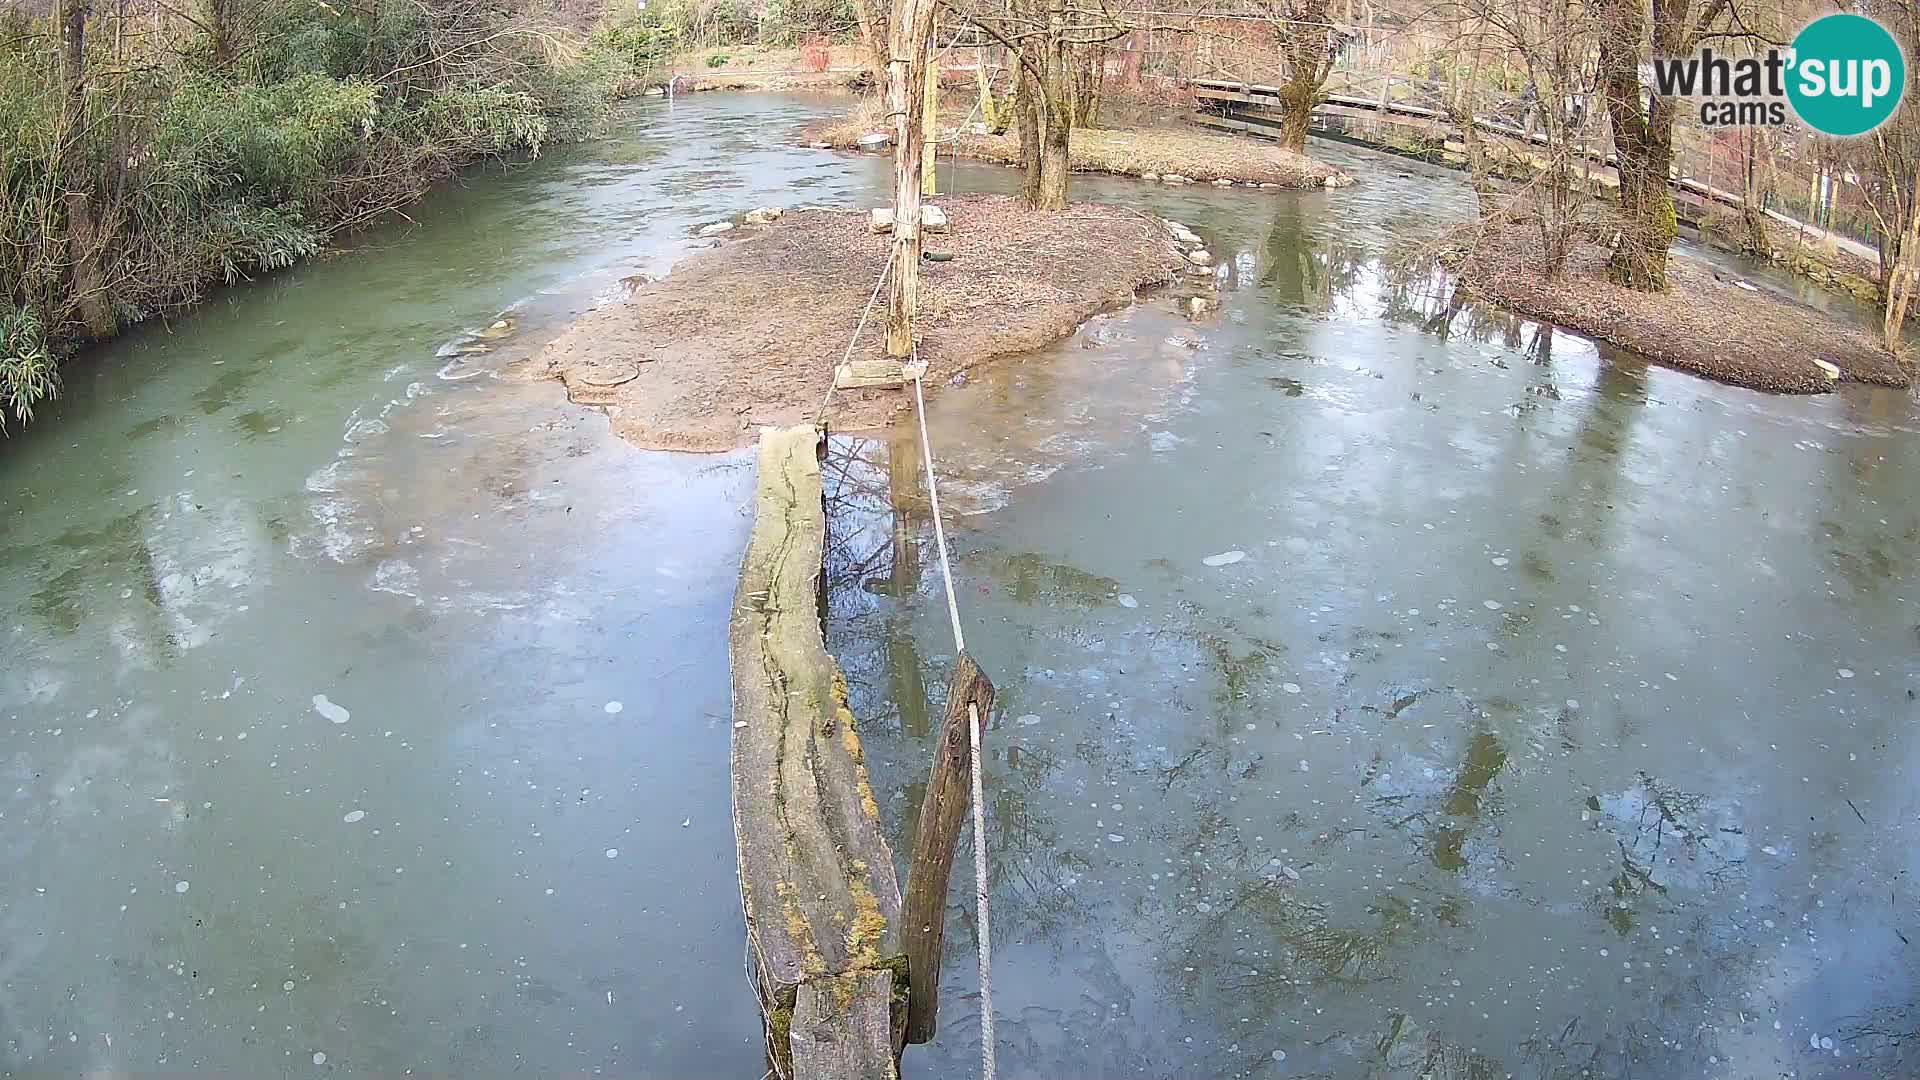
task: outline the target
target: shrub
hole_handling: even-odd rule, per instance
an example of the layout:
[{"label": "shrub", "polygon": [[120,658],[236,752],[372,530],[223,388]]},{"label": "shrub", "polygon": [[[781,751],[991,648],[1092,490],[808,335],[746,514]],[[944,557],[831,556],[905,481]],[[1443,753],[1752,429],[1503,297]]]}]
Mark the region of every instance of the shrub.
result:
[{"label": "shrub", "polygon": [[731,58],[730,54],[722,53],[711,55],[705,61],[707,67],[711,69],[716,69],[725,66]]},{"label": "shrub", "polygon": [[23,424],[31,420],[34,407],[38,402],[53,397],[57,391],[54,356],[43,325],[30,310],[0,307],[0,432],[6,431],[8,413]]}]

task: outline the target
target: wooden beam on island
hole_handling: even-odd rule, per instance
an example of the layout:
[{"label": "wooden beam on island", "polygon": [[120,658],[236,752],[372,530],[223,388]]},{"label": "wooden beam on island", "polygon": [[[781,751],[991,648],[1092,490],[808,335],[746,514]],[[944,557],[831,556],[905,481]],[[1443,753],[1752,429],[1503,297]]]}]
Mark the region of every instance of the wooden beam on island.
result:
[{"label": "wooden beam on island", "polygon": [[890,849],[884,837],[842,673],[824,648],[818,594],[825,540],[818,428],[803,426],[761,431],[755,516],[729,626],[733,692],[732,769],[735,832],[750,954],[772,1071],[784,1080],[894,1080],[905,1026],[905,963],[899,936],[901,898]]}]

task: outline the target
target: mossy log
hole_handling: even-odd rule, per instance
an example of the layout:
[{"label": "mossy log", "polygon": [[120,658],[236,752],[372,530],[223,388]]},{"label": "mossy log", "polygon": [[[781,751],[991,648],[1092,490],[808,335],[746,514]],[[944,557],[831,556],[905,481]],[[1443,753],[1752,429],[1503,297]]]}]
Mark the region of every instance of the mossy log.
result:
[{"label": "mossy log", "polygon": [[[773,1069],[782,1078],[893,1077],[904,1032],[905,967],[899,937],[900,891],[870,785],[843,677],[824,647],[818,595],[825,539],[818,431],[811,427],[762,430],[753,526],[730,621],[733,703],[732,767],[736,840],[749,943]],[[875,1028],[876,1009],[887,1023]]]}]

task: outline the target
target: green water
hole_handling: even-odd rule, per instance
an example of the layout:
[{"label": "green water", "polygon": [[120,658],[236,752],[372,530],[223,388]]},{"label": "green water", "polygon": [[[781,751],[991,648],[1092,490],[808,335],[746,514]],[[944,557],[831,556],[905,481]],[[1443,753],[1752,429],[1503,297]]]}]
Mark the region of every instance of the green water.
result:
[{"label": "green water", "polygon": [[[1874,392],[1776,400],[1598,356],[1591,346],[1384,276],[1382,255],[1469,206],[1452,175],[1333,148],[1362,184],[1330,194],[1227,193],[1088,180],[1076,190],[1180,217],[1223,255],[1224,311],[1194,323],[1156,299],[933,399],[968,642],[1000,684],[1004,710],[987,739],[1001,1072],[1006,1076],[1845,1076],[1913,1073],[1913,761],[1915,416],[1906,397]],[[759,1077],[765,1068],[743,953],[728,798],[725,621],[746,526],[752,458],[635,452],[554,387],[495,377],[634,272],[663,273],[699,224],[761,204],[871,203],[887,184],[886,162],[793,148],[792,130],[839,102],[710,95],[635,110],[613,138],[504,173],[476,174],[335,256],[242,289],[70,366],[65,397],[0,455],[0,1075],[404,1073]],[[829,640],[849,671],[887,821],[902,836],[924,781],[929,712],[951,655],[921,482],[883,436],[836,444]],[[955,888],[940,1041],[907,1051],[907,1076],[971,1075],[978,1043],[968,890]],[[947,183],[1005,191],[1010,170],[960,167]]]},{"label": "green water", "polygon": [[[799,101],[700,99],[636,111],[613,138],[504,173],[475,174],[338,254],[216,299],[172,326],[153,326],[68,367],[65,396],[0,455],[0,1074],[229,1073],[760,1075],[756,1010],[745,977],[728,796],[728,683],[723,635],[752,482],[750,458],[641,454],[609,436],[604,416],[568,405],[557,387],[491,377],[635,271],[664,272],[699,223],[763,203],[850,201],[868,178],[833,156],[785,149],[785,135],[821,107]],[[504,313],[514,330],[483,355],[459,353]]]}]

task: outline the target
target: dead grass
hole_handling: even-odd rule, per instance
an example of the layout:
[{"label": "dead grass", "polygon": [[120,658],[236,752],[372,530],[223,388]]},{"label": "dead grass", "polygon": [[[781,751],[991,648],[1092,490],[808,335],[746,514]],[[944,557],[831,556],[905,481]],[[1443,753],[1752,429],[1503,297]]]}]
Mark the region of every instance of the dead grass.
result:
[{"label": "dead grass", "polygon": [[[795,48],[765,48],[747,45],[701,49],[682,54],[674,64],[681,90],[701,91],[722,90],[773,92],[851,88],[870,82],[870,74],[858,49],[849,45],[833,45],[827,50],[825,70],[816,70],[802,51]],[[709,60],[722,60],[716,67]]]},{"label": "dead grass", "polygon": [[1461,281],[1468,289],[1521,314],[1544,319],[1675,368],[1730,384],[1777,393],[1824,393],[1834,385],[1813,360],[1822,359],[1839,367],[1845,379],[1894,387],[1908,387],[1911,377],[1897,357],[1881,348],[1874,335],[1767,291],[1750,291],[1681,256],[1669,260],[1669,291],[1655,295],[1626,289],[1605,280],[1606,249],[1584,241],[1571,256],[1563,281],[1549,282],[1545,277],[1535,228],[1507,225],[1477,231],[1470,247],[1456,261]]},{"label": "dead grass", "polygon": [[[587,314],[533,360],[531,375],[560,378],[574,401],[608,407],[617,432],[645,448],[714,451],[745,445],[759,425],[811,422],[888,256],[889,239],[871,234],[863,211],[799,210],[767,226],[737,228],[714,249],[694,256],[663,281],[641,284],[628,301]],[[923,262],[919,354],[929,364],[928,389],[991,358],[1035,349],[1065,336],[1091,315],[1132,302],[1138,290],[1172,280],[1183,262],[1160,222],[1132,210],[1085,204],[1049,214],[1028,211],[1002,195],[940,199],[951,221],[950,232],[929,237],[929,247],[953,254],[952,262]],[[829,419],[842,430],[883,426],[907,401],[899,390],[836,392]],[[884,299],[855,347],[854,358],[880,358],[884,334]]]},{"label": "dead grass", "polygon": [[[1290,188],[1342,186],[1352,179],[1334,167],[1261,140],[1168,128],[1092,129],[1074,130],[1069,150],[1071,169],[1164,180],[1171,176],[1198,182],[1228,180],[1238,184]],[[1017,135],[981,135],[959,130],[963,114],[944,114],[941,152],[1002,164],[1019,164],[1019,145]],[[884,130],[882,105],[876,100],[865,100],[845,116],[809,126],[801,136],[805,141],[841,149],[856,149],[861,135]]]}]

